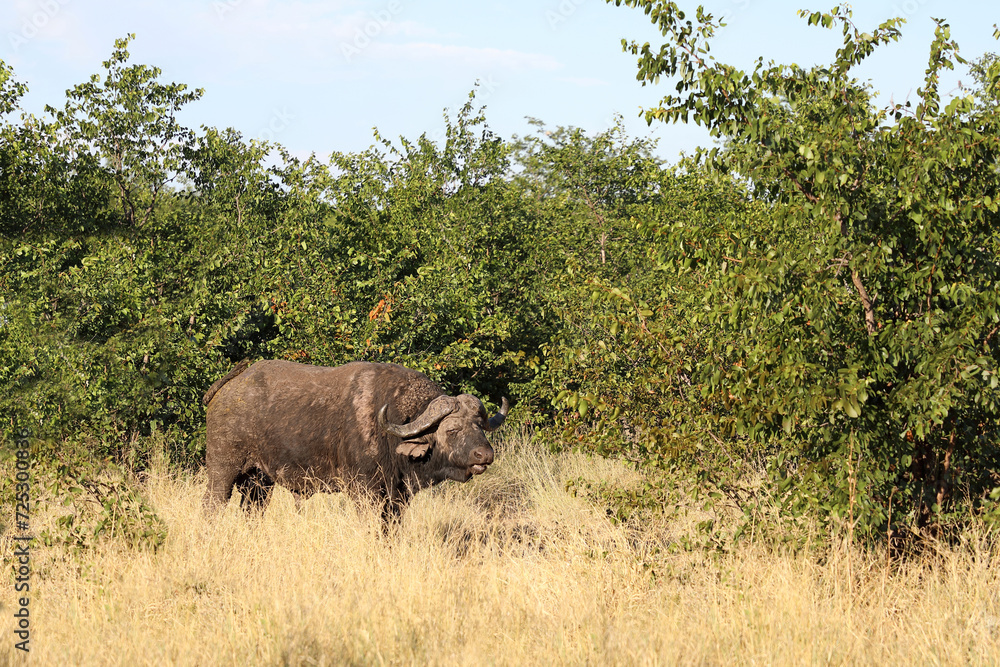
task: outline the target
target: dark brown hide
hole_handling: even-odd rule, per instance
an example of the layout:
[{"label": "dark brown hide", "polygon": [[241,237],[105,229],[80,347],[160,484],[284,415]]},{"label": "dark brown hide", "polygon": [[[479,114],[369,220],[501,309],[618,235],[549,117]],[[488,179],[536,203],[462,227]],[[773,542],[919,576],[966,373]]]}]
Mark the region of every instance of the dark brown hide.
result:
[{"label": "dark brown hide", "polygon": [[203,396],[203,404],[207,406],[220,388],[231,380],[239,375],[249,367],[250,363],[249,359],[243,359],[226,375],[215,382]]},{"label": "dark brown hide", "polygon": [[[247,508],[266,506],[274,482],[288,488],[299,498],[320,490],[354,490],[386,502],[389,511],[398,511],[417,490],[450,479],[465,482],[493,462],[494,452],[484,433],[503,420],[498,414],[491,423],[480,401],[472,395],[448,396],[425,375],[398,365],[355,362],[333,368],[306,365],[287,361],[260,360],[241,373],[232,372],[208,392],[206,459],[208,484],[205,507],[213,509],[229,501],[234,485],[241,490]],[[379,413],[385,405],[385,421],[395,426],[431,420],[426,430],[401,438],[379,425]]]}]

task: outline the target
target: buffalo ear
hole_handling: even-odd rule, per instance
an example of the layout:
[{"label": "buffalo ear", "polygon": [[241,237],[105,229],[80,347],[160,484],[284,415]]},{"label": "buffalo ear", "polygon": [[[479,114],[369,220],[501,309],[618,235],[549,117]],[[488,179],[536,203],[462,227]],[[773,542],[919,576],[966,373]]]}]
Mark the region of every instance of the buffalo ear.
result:
[{"label": "buffalo ear", "polygon": [[397,453],[406,456],[412,460],[418,460],[426,456],[429,452],[431,447],[430,443],[423,439],[414,439],[401,441],[396,450]]}]

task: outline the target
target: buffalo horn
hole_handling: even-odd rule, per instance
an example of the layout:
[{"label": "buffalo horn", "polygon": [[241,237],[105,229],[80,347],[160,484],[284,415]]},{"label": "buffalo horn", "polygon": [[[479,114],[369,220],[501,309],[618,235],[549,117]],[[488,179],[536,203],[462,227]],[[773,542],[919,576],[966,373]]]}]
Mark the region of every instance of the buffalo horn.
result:
[{"label": "buffalo horn", "polygon": [[489,424],[487,430],[492,431],[498,429],[503,423],[509,411],[509,406],[507,398],[503,396],[502,400],[502,404],[499,412],[489,419]]},{"label": "buffalo horn", "polygon": [[440,397],[430,403],[421,415],[417,417],[412,421],[405,424],[397,424],[387,421],[386,414],[388,404],[383,406],[378,415],[378,423],[381,428],[388,433],[404,439],[411,438],[428,430],[454,411],[455,407],[453,400],[439,400],[446,397]]}]

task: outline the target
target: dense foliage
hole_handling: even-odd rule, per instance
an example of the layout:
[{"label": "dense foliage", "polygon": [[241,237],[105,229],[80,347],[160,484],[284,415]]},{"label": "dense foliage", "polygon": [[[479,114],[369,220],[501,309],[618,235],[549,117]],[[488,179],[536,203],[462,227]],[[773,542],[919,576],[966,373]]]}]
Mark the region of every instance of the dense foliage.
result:
[{"label": "dense foliage", "polygon": [[[870,88],[850,76],[851,68],[899,34],[899,21],[889,21],[870,34],[855,29],[846,10],[807,15],[809,23],[843,27],[844,44],[829,67],[758,65],[750,74],[711,59],[708,42],[718,24],[700,10],[694,24],[673,3],[625,1],[644,8],[670,41],[659,50],[624,42],[639,59],[640,80],[677,79],[676,89],[647,118],[702,122],[721,144],[671,168],[654,159],[650,142],[626,138],[620,125],[597,135],[562,127],[507,141],[491,133],[474,97],[451,117],[443,141],[380,138],[365,152],[297,160],[278,145],[245,139],[233,129],[183,128],[175,114],[202,93],[159,81],[159,69],[129,63],[128,39],[118,40],[103,73],[70,90],[64,108],[16,118],[25,86],[0,62],[0,411],[6,436],[28,429],[39,443],[35,473],[80,507],[98,508],[92,531],[131,530],[136,541],[163,539],[155,517],[128,485],[97,473],[118,464],[141,472],[155,444],[165,443],[175,465],[198,466],[203,458],[204,390],[242,358],[281,358],[332,366],[354,359],[394,361],[423,371],[452,391],[476,392],[491,406],[510,395],[520,421],[536,425],[547,441],[629,459],[649,473],[645,489],[599,489],[623,517],[638,506],[665,503],[682,487],[743,511],[748,527],[776,506],[781,517],[840,522],[862,536],[894,536],[961,524],[970,511],[997,513],[1000,460],[1000,297],[997,103],[1000,69],[992,56],[973,64],[976,87],[945,104],[937,91],[938,72],[960,61],[943,22],[938,28],[919,105],[876,109]],[[67,539],[83,547],[91,537],[69,518]]]},{"label": "dense foliage", "polygon": [[706,403],[697,418],[678,428],[762,451],[793,515],[813,508],[821,515],[844,518],[863,535],[937,527],[954,512],[997,501],[1000,461],[1000,390],[998,386],[1000,295],[998,184],[1000,153],[996,100],[1000,71],[994,59],[983,59],[972,69],[978,85],[944,104],[939,89],[940,72],[962,62],[945,22],[939,20],[918,102],[876,108],[871,88],[850,73],[879,47],[897,39],[902,19],[891,19],[869,33],[856,28],[844,7],[828,13],[800,13],[812,25],[842,29],[843,43],[831,64],[808,69],[758,62],[751,73],[717,61],[710,54],[710,39],[719,24],[699,9],[694,23],[672,2],[626,0],[625,5],[642,7],[670,42],[660,50],[623,41],[625,49],[638,56],[639,80],[675,79],[675,91],[646,113],[647,120],[695,122],[706,126],[722,145],[699,154],[706,175],[745,183],[764,210],[731,222],[696,224],[668,212],[649,222],[664,270],[677,277],[696,274],[705,307],[692,318],[709,330],[708,353],[697,357],[692,379]]}]

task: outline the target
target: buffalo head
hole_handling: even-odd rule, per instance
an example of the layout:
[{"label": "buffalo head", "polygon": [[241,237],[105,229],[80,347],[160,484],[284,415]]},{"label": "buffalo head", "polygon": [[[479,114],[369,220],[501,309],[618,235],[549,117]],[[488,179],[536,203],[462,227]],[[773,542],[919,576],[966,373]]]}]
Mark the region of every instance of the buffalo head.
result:
[{"label": "buffalo head", "polygon": [[503,399],[500,411],[492,417],[488,417],[486,410],[478,398],[466,393],[455,397],[441,395],[432,400],[422,414],[405,424],[396,424],[388,421],[386,414],[389,405],[384,405],[378,415],[378,424],[384,431],[401,439],[396,451],[414,462],[427,464],[428,482],[436,484],[447,479],[463,482],[468,481],[474,475],[483,473],[494,460],[494,451],[484,433],[500,428],[509,410],[507,399]]}]

